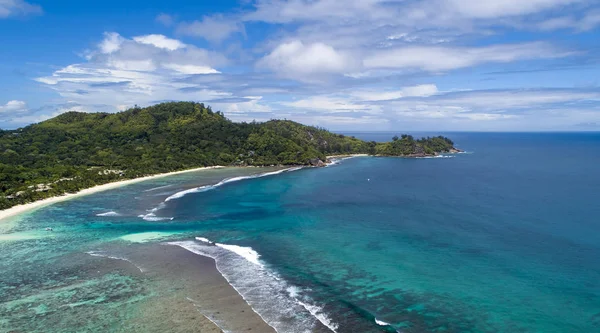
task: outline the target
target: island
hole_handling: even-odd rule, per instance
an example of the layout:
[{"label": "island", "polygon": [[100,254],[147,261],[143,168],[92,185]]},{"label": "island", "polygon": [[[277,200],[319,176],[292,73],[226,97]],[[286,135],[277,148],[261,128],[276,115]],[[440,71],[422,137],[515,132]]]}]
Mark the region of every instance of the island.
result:
[{"label": "island", "polygon": [[157,174],[202,167],[219,166],[256,166],[279,165],[322,166],[327,164],[328,156],[359,154],[382,156],[427,157],[446,152],[459,152],[451,139],[441,136],[416,139],[409,135],[394,136],[390,142],[363,141],[354,137],[330,132],[325,129],[304,125],[288,120],[272,120],[264,122],[234,122],[202,103],[190,102],[167,102],[144,108],[136,107],[117,113],[98,113],[68,112],[51,119],[14,130],[0,130],[0,209],[78,191],[98,185]]}]

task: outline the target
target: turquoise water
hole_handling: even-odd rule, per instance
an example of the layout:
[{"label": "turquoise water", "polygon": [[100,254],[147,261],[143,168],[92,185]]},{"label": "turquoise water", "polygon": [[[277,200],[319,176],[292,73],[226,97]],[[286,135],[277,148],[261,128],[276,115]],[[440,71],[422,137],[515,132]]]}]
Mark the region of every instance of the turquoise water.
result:
[{"label": "turquoise water", "polygon": [[[222,274],[270,324],[282,332],[326,331],[351,332],[600,332],[600,196],[597,188],[600,183],[600,134],[504,134],[454,133],[449,135],[467,153],[429,159],[412,159],[363,157],[344,160],[328,168],[295,170],[265,177],[230,182],[185,192],[181,191],[236,176],[235,171],[220,170],[203,177],[200,173],[154,180],[65,202],[22,216],[8,231],[22,240],[0,241],[0,266],[0,318],[13,318],[22,303],[28,306],[19,313],[39,312],[59,301],[32,301],[44,286],[65,284],[78,276],[76,257],[85,266],[85,251],[104,251],[118,257],[118,247],[130,241],[172,235],[167,239],[189,250],[215,258]],[[115,298],[119,303],[151,293],[129,276],[108,276],[94,282],[99,286],[116,280]],[[367,140],[384,140],[389,134],[354,133]],[[193,237],[202,237],[221,244],[216,247]],[[56,232],[46,234],[39,229],[52,226]]]}]

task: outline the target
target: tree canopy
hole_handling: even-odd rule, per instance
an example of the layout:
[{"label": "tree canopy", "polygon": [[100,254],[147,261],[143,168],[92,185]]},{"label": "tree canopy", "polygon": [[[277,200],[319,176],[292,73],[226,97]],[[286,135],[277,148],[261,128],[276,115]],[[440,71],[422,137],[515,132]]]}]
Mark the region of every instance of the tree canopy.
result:
[{"label": "tree canopy", "polygon": [[428,155],[453,150],[453,141],[443,137],[416,139],[406,134],[388,143],[367,142],[351,137],[286,120],[273,120],[261,123],[238,123],[230,121],[222,114],[201,103],[185,102],[170,102],[143,108],[137,107],[118,113],[94,113],[68,112],[51,119],[16,130],[0,130],[0,209],[121,179],[204,166],[225,165],[306,165],[316,159],[325,160],[327,155],[364,153],[373,155],[400,156]]}]

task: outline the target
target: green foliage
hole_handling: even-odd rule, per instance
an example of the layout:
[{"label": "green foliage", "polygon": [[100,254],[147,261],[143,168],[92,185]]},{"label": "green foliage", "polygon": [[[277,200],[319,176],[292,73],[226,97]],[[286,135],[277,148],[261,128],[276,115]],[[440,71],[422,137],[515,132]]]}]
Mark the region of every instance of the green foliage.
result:
[{"label": "green foliage", "polygon": [[443,136],[422,138],[416,141],[412,135],[403,134],[399,139],[396,135],[391,142],[381,143],[377,143],[375,149],[377,155],[388,156],[422,156],[433,155],[442,152],[448,152],[454,149],[453,142],[449,139]]},{"label": "green foliage", "polygon": [[196,167],[218,165],[304,165],[315,159],[325,160],[327,155],[363,153],[385,155],[433,154],[451,149],[453,144],[448,138],[440,137],[417,140],[405,135],[389,143],[368,142],[286,120],[274,120],[263,123],[235,123],[201,103],[183,102],[171,102],[144,108],[136,107],[116,114],[68,112],[49,120],[12,131],[0,130],[0,209],[117,180]]}]

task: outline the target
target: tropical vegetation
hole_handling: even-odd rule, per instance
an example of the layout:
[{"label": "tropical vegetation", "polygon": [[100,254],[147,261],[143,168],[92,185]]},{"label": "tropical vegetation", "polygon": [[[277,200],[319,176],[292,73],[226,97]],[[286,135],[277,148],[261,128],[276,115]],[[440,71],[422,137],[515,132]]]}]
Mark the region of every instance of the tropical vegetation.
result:
[{"label": "tropical vegetation", "polygon": [[333,133],[321,128],[307,126],[288,120],[273,120],[265,122],[233,122],[201,103],[185,102],[170,102],[143,108],[137,107],[118,113],[94,113],[68,112],[51,119],[16,130],[0,130],[0,209],[105,183],[147,175],[205,166],[224,165],[253,166],[276,165],[314,165],[316,161],[325,161],[328,155],[364,153],[374,155],[397,156],[414,156],[429,155],[453,150],[453,141],[443,137],[426,138],[415,140],[411,135],[403,135],[385,143],[366,142],[353,137]]}]

